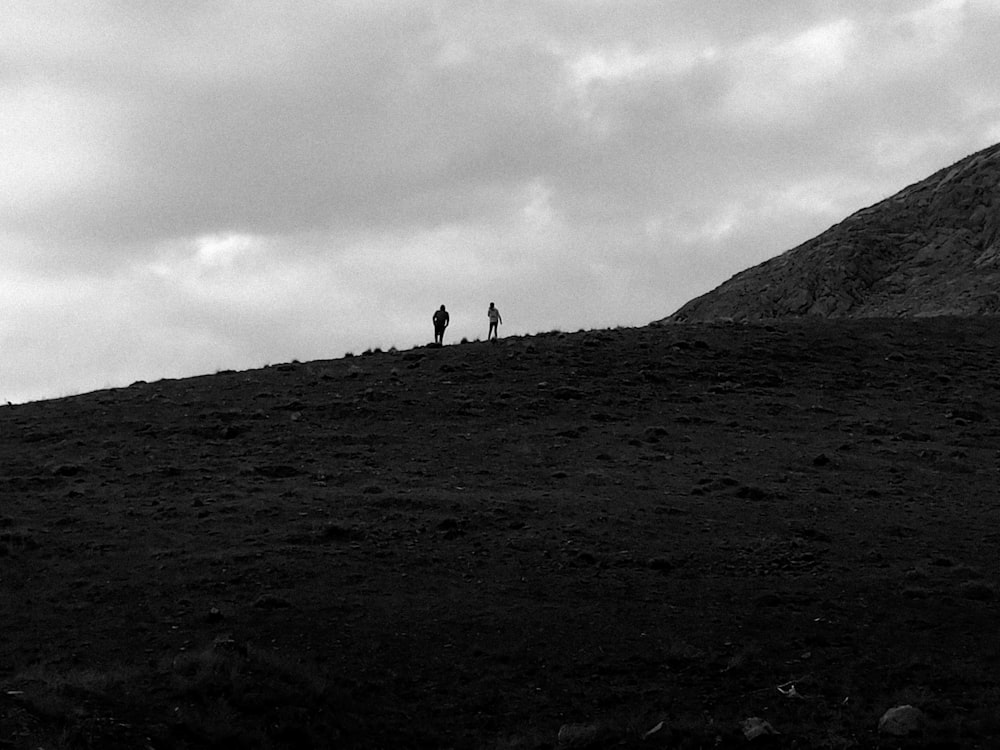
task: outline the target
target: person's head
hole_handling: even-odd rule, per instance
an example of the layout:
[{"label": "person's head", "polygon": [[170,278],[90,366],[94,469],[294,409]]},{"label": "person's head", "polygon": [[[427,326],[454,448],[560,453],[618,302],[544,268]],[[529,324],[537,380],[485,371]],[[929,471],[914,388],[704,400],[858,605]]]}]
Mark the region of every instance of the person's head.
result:
[{"label": "person's head", "polygon": [[490,308],[494,308],[494,302],[490,302],[489,305]]},{"label": "person's head", "polygon": [[442,311],[445,311],[445,305],[442,304],[440,307],[441,312]]}]

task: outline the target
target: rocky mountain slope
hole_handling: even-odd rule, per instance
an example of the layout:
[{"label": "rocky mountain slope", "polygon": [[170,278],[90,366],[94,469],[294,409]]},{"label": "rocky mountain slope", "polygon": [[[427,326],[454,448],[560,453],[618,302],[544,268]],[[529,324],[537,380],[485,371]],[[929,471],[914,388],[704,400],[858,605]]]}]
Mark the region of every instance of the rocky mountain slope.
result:
[{"label": "rocky mountain slope", "polygon": [[832,318],[909,317],[948,315],[991,315],[1000,313],[1000,143],[972,155],[878,203],[857,212],[820,235],[779,256],[735,275],[716,289],[686,304],[662,322],[721,320],[749,321],[811,315]]}]

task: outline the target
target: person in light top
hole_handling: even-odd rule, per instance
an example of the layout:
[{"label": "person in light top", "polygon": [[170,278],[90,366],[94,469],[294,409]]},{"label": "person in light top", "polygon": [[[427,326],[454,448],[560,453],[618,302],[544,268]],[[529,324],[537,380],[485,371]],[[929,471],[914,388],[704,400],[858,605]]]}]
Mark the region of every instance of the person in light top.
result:
[{"label": "person in light top", "polygon": [[498,325],[502,323],[502,319],[499,311],[493,302],[490,302],[487,314],[489,319],[489,330],[487,339],[490,340],[491,336],[495,341],[498,336]]}]

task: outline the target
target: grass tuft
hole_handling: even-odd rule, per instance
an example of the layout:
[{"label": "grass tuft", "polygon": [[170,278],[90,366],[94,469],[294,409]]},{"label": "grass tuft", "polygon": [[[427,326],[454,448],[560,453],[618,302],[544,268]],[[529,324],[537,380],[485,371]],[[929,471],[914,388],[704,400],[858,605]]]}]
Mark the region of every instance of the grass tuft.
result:
[{"label": "grass tuft", "polygon": [[55,665],[34,665],[0,684],[0,689],[17,704],[17,713],[0,711],[0,724],[15,719],[35,745],[52,749],[142,747],[147,736],[155,739],[154,746],[197,748],[234,747],[267,750],[294,748],[357,747],[366,734],[359,730],[349,695],[334,689],[311,663],[282,654],[261,650],[222,636],[205,649],[183,653],[147,672],[123,667],[104,669],[62,669]]}]

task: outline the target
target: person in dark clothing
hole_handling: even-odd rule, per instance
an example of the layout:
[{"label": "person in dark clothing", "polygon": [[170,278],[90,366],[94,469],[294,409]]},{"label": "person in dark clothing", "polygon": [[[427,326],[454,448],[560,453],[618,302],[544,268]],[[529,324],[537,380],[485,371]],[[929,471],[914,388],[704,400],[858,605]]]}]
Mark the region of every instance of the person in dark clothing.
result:
[{"label": "person in dark clothing", "polygon": [[438,310],[433,314],[432,319],[434,327],[435,344],[439,345],[443,345],[443,335],[450,322],[450,316],[443,303]]}]

